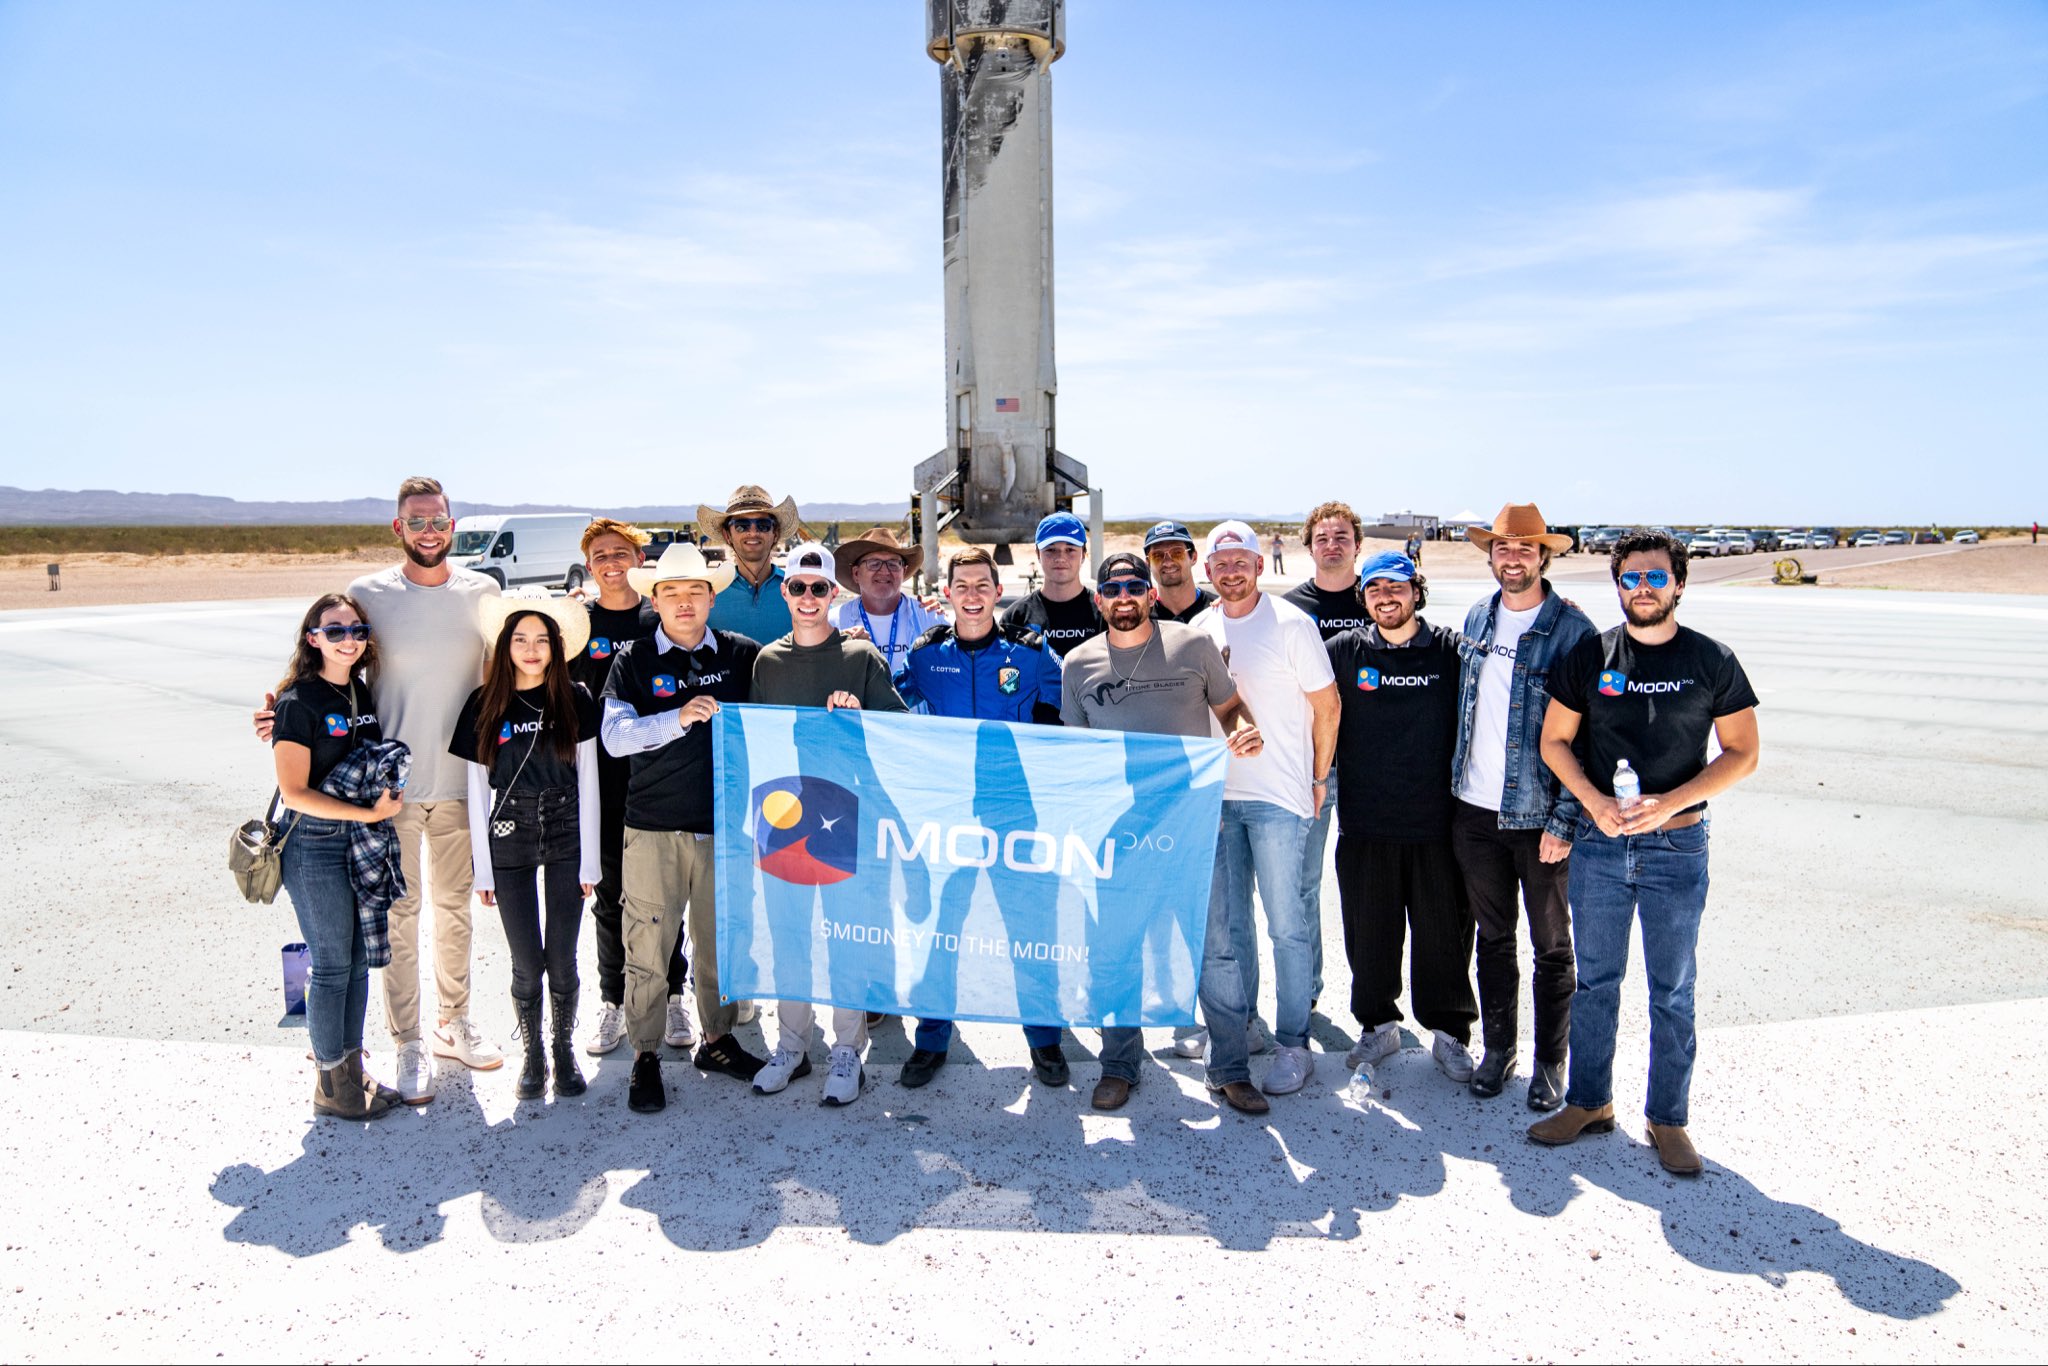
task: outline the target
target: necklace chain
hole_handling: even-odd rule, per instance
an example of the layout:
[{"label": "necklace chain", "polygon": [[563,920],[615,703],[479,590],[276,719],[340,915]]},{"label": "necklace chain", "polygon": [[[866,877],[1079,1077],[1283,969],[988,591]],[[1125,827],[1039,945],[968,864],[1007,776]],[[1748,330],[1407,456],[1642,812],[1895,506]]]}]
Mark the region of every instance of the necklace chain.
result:
[{"label": "necklace chain", "polygon": [[1110,660],[1112,672],[1116,677],[1119,686],[1127,688],[1135,678],[1159,633],[1156,625],[1141,648],[1128,676],[1118,672],[1113,653]]}]

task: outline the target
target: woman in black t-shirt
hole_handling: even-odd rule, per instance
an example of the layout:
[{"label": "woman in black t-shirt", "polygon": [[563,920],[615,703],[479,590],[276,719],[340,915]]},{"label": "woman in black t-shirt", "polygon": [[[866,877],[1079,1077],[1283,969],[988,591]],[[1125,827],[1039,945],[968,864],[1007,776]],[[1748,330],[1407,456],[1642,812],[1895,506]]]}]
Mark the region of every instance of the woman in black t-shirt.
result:
[{"label": "woman in black t-shirt", "polygon": [[332,593],[315,600],[304,616],[287,674],[277,687],[272,741],[279,799],[294,815],[286,826],[281,855],[283,880],[311,959],[305,1007],[317,1071],[314,1112],[354,1119],[378,1118],[399,1104],[399,1095],[364,1074],[361,1054],[368,992],[367,947],[348,863],[350,824],[390,820],[403,805],[398,794],[388,790],[368,809],[320,791],[322,782],[356,745],[382,740],[371,691],[377,665],[376,648],[358,604],[346,594]]},{"label": "woman in black t-shirt", "polygon": [[479,600],[479,625],[492,652],[484,684],[466,700],[447,748],[468,763],[468,806],[476,890],[484,904],[497,906],[513,961],[512,995],[526,1051],[515,1094],[522,1099],[538,1098],[547,1086],[548,1068],[540,1033],[543,976],[549,994],[555,1095],[580,1095],[586,1086],[574,1059],[572,1038],[579,991],[576,956],[584,900],[601,877],[597,707],[586,688],[571,680],[570,663],[587,645],[590,616],[580,604],[563,599],[508,594]]}]

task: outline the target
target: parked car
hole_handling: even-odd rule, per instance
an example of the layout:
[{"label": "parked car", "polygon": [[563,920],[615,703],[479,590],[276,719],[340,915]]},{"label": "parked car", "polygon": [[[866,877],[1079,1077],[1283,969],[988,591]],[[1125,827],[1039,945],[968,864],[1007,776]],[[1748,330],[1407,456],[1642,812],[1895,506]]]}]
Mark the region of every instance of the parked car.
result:
[{"label": "parked car", "polygon": [[1586,529],[1582,537],[1582,548],[1589,553],[1610,554],[1615,548],[1624,532],[1622,528],[1612,527],[1593,527]]},{"label": "parked car", "polygon": [[1931,544],[1935,545],[1944,544],[1944,538],[1938,530],[1928,529],[1916,532],[1912,539],[1914,544],[1919,545]]},{"label": "parked car", "polygon": [[1880,547],[1884,541],[1884,533],[1874,530],[1865,530],[1855,534],[1851,544],[1855,548]]},{"label": "parked car", "polygon": [[1753,554],[1757,547],[1749,533],[1741,529],[1731,528],[1714,528],[1711,534],[1723,543],[1725,547],[1724,553],[1733,554]]},{"label": "parked car", "polygon": [[572,591],[582,585],[587,577],[580,539],[594,515],[585,512],[464,516],[458,520],[448,559],[451,565],[476,571],[496,580],[501,587],[522,584],[560,585]]},{"label": "parked car", "polygon": [[1908,545],[1911,541],[1910,536],[1905,531],[1894,530],[1884,532],[1881,539],[1882,545]]},{"label": "parked car", "polygon": [[1752,529],[1747,533],[1757,552],[1773,552],[1782,548],[1785,531],[1771,529]]},{"label": "parked car", "polygon": [[1974,528],[1957,531],[1953,538],[1953,544],[1978,544],[1981,540],[1980,534]]},{"label": "parked car", "polygon": [[1816,527],[1809,533],[1808,542],[1809,548],[1818,549],[1834,549],[1841,543],[1837,530],[1831,527]]}]

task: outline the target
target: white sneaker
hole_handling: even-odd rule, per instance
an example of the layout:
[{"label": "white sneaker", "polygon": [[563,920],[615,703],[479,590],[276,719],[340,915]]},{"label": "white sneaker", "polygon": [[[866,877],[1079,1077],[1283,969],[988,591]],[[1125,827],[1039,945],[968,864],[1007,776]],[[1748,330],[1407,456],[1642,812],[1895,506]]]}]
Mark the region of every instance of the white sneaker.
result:
[{"label": "white sneaker", "polygon": [[1314,1067],[1312,1056],[1307,1048],[1283,1046],[1277,1049],[1275,1060],[1260,1088],[1268,1095],[1284,1095],[1299,1091],[1313,1074]]},{"label": "white sneaker", "polygon": [[1260,1020],[1255,1016],[1248,1021],[1246,1039],[1247,1054],[1254,1055],[1266,1053],[1273,1045]]},{"label": "white sneaker", "polygon": [[736,1023],[744,1025],[755,1022],[759,1015],[758,1004],[753,1000],[744,1000],[736,1004]]},{"label": "white sneaker", "polygon": [[403,1101],[409,1105],[423,1105],[431,1101],[435,1096],[433,1067],[424,1041],[416,1040],[401,1045],[397,1051],[394,1087]]},{"label": "white sneaker", "polygon": [[1201,1059],[1206,1051],[1207,1039],[1207,1030],[1197,1030],[1192,1033],[1176,1039],[1173,1043],[1172,1050],[1176,1056],[1188,1059]]},{"label": "white sneaker", "polygon": [[596,1056],[605,1055],[617,1049],[626,1037],[626,1024],[622,1005],[603,1001],[595,1028],[595,1034],[585,1046],[588,1054]]},{"label": "white sneaker", "polygon": [[1451,1080],[1458,1083],[1469,1083],[1474,1072],[1474,1062],[1466,1046],[1441,1031],[1435,1031],[1432,1052],[1437,1066]]},{"label": "white sneaker", "polygon": [[844,1106],[859,1098],[864,1082],[864,1070],[859,1054],[850,1046],[837,1046],[831,1050],[829,1072],[823,1088],[821,1103],[827,1106]]},{"label": "white sneaker", "polygon": [[503,1053],[480,1032],[465,1014],[453,1018],[435,1030],[433,1036],[433,1051],[435,1055],[457,1061],[474,1070],[495,1070],[503,1065]]},{"label": "white sneaker", "polygon": [[811,1066],[807,1053],[784,1049],[777,1047],[753,1079],[752,1088],[757,1094],[773,1094],[783,1091],[794,1079],[810,1074]]},{"label": "white sneaker", "polygon": [[1398,1023],[1390,1021],[1363,1035],[1347,1053],[1345,1059],[1346,1068],[1354,1072],[1359,1068],[1372,1066],[1398,1052],[1401,1048]]},{"label": "white sneaker", "polygon": [[695,1037],[685,998],[681,995],[669,995],[668,1000],[664,1041],[668,1046],[680,1049],[687,1049],[695,1045]]}]

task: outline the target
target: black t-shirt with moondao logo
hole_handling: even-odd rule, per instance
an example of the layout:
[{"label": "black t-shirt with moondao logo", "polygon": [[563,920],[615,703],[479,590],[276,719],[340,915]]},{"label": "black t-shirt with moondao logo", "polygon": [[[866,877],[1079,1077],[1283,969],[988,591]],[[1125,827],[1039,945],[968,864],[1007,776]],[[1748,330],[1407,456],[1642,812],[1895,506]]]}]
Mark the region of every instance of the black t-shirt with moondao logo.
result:
[{"label": "black t-shirt with moondao logo", "polygon": [[1107,626],[1095,605],[1093,595],[1085,590],[1065,602],[1054,602],[1045,598],[1042,590],[1034,592],[1003,610],[999,623],[1006,628],[1022,626],[1038,633],[1057,654],[1064,656],[1085,641],[1106,631]]},{"label": "black t-shirt with moondao logo", "polygon": [[[543,690],[539,687],[515,691],[506,716],[501,723],[488,762],[476,753],[476,730],[483,692],[481,688],[472,692],[462,708],[447,750],[453,755],[472,762],[488,763],[492,790],[529,794],[555,789],[574,789],[578,782],[573,759],[564,760],[557,753],[545,719]],[[597,738],[600,716],[596,702],[581,684],[571,683],[576,730],[575,741]]]},{"label": "black t-shirt with moondao logo", "polygon": [[357,744],[379,742],[384,738],[374,709],[371,686],[361,681],[353,682],[353,701],[349,685],[338,686],[317,676],[302,680],[278,694],[275,702],[272,743],[289,741],[303,745],[311,751],[308,786],[316,791],[332,770]]},{"label": "black t-shirt with moondao logo", "polygon": [[588,603],[591,633],[587,647],[571,663],[571,677],[589,690],[593,698],[601,696],[620,647],[629,642],[651,639],[659,624],[659,618],[651,602],[643,597],[636,606],[626,609],[607,608],[594,599]]},{"label": "black t-shirt with moondao logo", "polygon": [[1370,621],[1353,588],[1330,591],[1321,588],[1310,578],[1284,594],[1283,599],[1306,613],[1315,621],[1326,644],[1344,631],[1369,626]]},{"label": "black t-shirt with moondao logo", "polygon": [[1405,646],[1384,645],[1373,628],[1346,630],[1326,643],[1336,678],[1341,708],[1337,747],[1339,828],[1344,836],[1401,843],[1448,841],[1453,805],[1451,765],[1457,737],[1460,669],[1457,632],[1423,624],[1421,633]]},{"label": "black t-shirt with moondao logo", "polygon": [[[1573,748],[1594,787],[1611,796],[1614,769],[1624,757],[1639,776],[1643,795],[1668,793],[1698,775],[1707,765],[1707,744],[1715,720],[1760,704],[1734,652],[1716,640],[1681,626],[1671,642],[1651,646],[1635,640],[1623,625],[1581,642],[1550,672],[1549,687],[1552,700],[1585,717]],[[1702,802],[1686,810],[1704,809]]]},{"label": "black t-shirt with moondao logo", "polygon": [[[708,695],[722,704],[748,702],[759,644],[741,634],[708,630],[694,653],[678,646],[662,652],[654,639],[625,645],[611,673],[604,696],[626,704],[642,717],[677,710],[695,696]],[[657,748],[631,755],[624,816],[626,826],[643,830],[709,833],[714,826],[713,757],[709,725],[693,725],[678,739]]]}]

